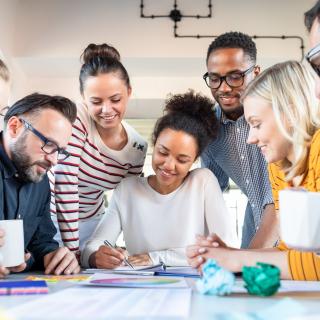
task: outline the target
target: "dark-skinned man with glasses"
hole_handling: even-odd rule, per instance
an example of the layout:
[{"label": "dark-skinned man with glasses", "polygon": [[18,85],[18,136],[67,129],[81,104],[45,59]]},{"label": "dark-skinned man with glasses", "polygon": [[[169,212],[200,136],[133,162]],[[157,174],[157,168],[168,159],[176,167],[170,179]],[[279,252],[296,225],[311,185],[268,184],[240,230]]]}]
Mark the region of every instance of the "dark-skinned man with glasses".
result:
[{"label": "dark-skinned man with glasses", "polygon": [[[216,114],[220,122],[220,131],[217,139],[212,142],[201,156],[202,166],[210,169],[216,176],[223,191],[229,187],[229,178],[235,182],[248,199],[243,227],[241,248],[260,248],[273,246],[278,239],[278,223],[274,208],[266,163],[259,149],[254,145],[247,144],[247,139],[249,127],[244,118],[242,104],[240,100],[242,94],[249,83],[259,73],[260,69],[256,64],[256,45],[248,35],[238,32],[229,32],[219,36],[209,46],[206,59],[207,71],[203,77],[217,103],[216,108]],[[208,245],[216,242],[215,245],[224,245],[217,235],[212,235],[208,238],[197,236],[197,244]]]},{"label": "dark-skinned man with glasses", "polygon": [[[0,135],[0,220],[22,219],[24,228],[25,256],[25,263],[15,267],[7,268],[0,266],[0,278],[11,272],[20,272],[26,270],[44,270],[46,274],[52,273],[57,274],[65,274],[78,273],[80,269],[75,255],[65,247],[59,248],[58,244],[53,238],[56,231],[50,216],[50,191],[47,171],[57,163],[58,158],[65,159],[69,156],[65,149],[71,135],[71,129],[77,113],[75,104],[65,97],[33,94],[20,99],[8,109],[4,119],[4,130]],[[0,229],[1,237],[5,239],[5,234]]]}]

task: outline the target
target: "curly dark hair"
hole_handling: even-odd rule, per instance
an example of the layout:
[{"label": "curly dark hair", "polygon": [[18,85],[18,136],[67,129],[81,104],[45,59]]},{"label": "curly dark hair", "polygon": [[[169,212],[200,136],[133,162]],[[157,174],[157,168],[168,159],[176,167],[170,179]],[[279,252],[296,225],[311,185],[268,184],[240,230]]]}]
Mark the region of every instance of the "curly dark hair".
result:
[{"label": "curly dark hair", "polygon": [[313,23],[316,18],[320,21],[320,0],[318,1],[317,1],[313,7],[306,12],[305,11],[304,18],[304,22],[307,29],[310,33],[311,28]]},{"label": "curly dark hair", "polygon": [[218,121],[215,115],[214,104],[210,99],[204,96],[199,93],[195,93],[192,89],[186,93],[173,95],[166,100],[165,105],[165,112],[166,114],[157,121],[153,132],[152,139],[153,144],[155,144],[161,132],[168,128],[177,131],[182,131],[194,137],[197,142],[198,150],[197,157],[201,154],[207,145],[211,140],[216,138],[218,131]]},{"label": "curly dark hair", "polygon": [[257,52],[256,45],[252,38],[246,34],[239,32],[229,32],[221,35],[216,38],[210,45],[207,52],[207,56],[206,60],[208,63],[208,59],[211,53],[216,50],[226,48],[239,48],[243,49],[244,53],[255,63],[256,62]]}]

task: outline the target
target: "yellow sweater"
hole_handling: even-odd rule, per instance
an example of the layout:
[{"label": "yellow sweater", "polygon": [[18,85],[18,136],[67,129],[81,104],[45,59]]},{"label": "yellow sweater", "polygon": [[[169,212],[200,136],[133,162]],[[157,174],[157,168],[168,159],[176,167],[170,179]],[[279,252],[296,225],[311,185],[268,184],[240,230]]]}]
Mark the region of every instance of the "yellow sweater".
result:
[{"label": "yellow sweater", "polygon": [[[293,280],[320,280],[320,256],[310,252],[302,252],[290,249],[281,241],[277,248],[282,251],[288,251],[288,262],[291,275]],[[318,130],[313,137],[310,150],[308,162],[308,171],[301,185],[303,187],[309,191],[314,192],[320,192],[320,130]],[[272,191],[276,209],[279,209],[279,191],[289,187],[289,185],[285,180],[285,175],[284,173],[277,164],[269,164],[269,175],[272,187]]]}]

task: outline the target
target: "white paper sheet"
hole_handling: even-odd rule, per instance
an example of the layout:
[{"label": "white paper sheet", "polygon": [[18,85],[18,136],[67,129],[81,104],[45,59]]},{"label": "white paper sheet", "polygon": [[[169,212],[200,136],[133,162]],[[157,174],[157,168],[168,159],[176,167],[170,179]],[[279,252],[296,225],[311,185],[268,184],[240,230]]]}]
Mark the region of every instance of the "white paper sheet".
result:
[{"label": "white paper sheet", "polygon": [[[318,281],[297,281],[285,280],[281,280],[281,286],[278,291],[279,292],[320,292],[320,282]],[[247,292],[243,285],[243,280],[238,280],[240,281],[236,281],[236,283],[232,291],[234,293],[242,293]]]},{"label": "white paper sheet", "polygon": [[189,313],[191,300],[191,289],[172,290],[168,289],[157,290],[155,289],[130,289],[108,288],[94,288],[78,286],[57,292],[13,308],[9,310],[11,316],[15,319],[31,320],[71,319],[75,320],[86,319],[92,319],[99,320],[112,318],[113,319],[133,318],[140,319],[156,317],[171,317],[177,319],[187,317]]},{"label": "white paper sheet", "polygon": [[320,282],[318,281],[296,281],[282,280],[281,282],[281,286],[279,292],[320,292]]}]

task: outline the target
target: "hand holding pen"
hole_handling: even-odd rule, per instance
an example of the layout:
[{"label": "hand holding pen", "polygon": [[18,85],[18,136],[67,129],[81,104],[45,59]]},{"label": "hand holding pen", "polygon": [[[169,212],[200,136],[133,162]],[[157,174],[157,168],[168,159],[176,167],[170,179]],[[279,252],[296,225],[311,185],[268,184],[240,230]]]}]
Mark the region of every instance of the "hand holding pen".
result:
[{"label": "hand holding pen", "polygon": [[90,266],[92,267],[104,269],[113,269],[118,267],[125,263],[124,261],[126,258],[124,249],[112,246],[111,244],[106,244],[109,242],[104,242],[105,245],[100,246],[100,247],[95,253],[91,255],[90,260]]},{"label": "hand holding pen", "polygon": [[[115,247],[107,240],[104,240],[104,244],[111,248],[115,249],[118,250],[116,249],[120,249],[124,251],[125,251],[124,249]],[[126,257],[124,257],[123,262],[132,269],[134,270],[134,268],[132,264],[128,261]]]}]

